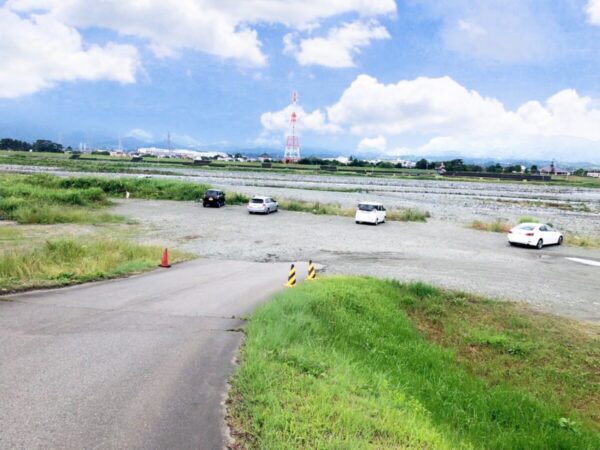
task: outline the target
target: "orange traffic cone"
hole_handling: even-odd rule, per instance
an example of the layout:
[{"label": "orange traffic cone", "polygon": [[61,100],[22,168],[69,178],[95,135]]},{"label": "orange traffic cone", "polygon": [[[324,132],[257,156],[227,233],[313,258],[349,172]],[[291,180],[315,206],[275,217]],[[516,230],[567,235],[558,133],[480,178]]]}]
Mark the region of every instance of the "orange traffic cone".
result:
[{"label": "orange traffic cone", "polygon": [[168,268],[172,267],[171,266],[168,261],[168,250],[166,247],[163,252],[162,261],[159,267]]}]

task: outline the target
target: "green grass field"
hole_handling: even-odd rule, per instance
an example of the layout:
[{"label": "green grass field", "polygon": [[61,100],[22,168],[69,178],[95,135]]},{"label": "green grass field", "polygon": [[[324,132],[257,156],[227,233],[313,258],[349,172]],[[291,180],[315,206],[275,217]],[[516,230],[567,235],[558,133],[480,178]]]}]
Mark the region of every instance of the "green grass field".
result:
[{"label": "green grass field", "polygon": [[0,174],[0,220],[13,220],[21,224],[87,223],[92,224],[125,222],[125,218],[106,213],[103,209],[111,205],[110,197],[124,197],[127,191],[132,198],[198,201],[209,187],[205,185],[164,179],[82,177],[62,178],[50,175],[14,175]]},{"label": "green grass field", "polygon": [[[0,290],[5,291],[12,291],[36,288],[61,286],[117,277],[156,268],[161,260],[162,248],[134,244],[123,240],[109,239],[81,239],[66,238],[47,241],[42,245],[31,250],[23,251],[0,251]],[[191,258],[189,254],[173,251],[170,256],[173,263]]]},{"label": "green grass field", "polygon": [[460,293],[443,291],[421,284],[407,284],[364,278],[339,277],[307,282],[278,295],[252,315],[247,330],[247,338],[241,354],[241,366],[233,381],[229,402],[229,419],[241,449],[389,449],[393,448],[438,449],[600,449],[599,389],[600,333],[597,327],[578,325],[567,320],[530,312],[515,304],[488,301]]},{"label": "green grass field", "polygon": [[[110,237],[115,234],[126,237],[132,222],[126,218],[108,213],[105,209],[111,205],[111,197],[120,197],[129,191],[132,197],[157,199],[196,200],[202,196],[207,186],[166,180],[146,179],[117,179],[84,177],[76,178],[63,178],[47,175],[2,175],[0,177],[0,220],[16,221],[16,225],[10,223],[0,226],[0,289],[7,291],[72,284],[115,277],[155,268],[160,261],[162,248],[143,246],[129,242],[125,239],[116,240]],[[175,251],[172,255],[175,261],[190,259],[191,255]]]}]

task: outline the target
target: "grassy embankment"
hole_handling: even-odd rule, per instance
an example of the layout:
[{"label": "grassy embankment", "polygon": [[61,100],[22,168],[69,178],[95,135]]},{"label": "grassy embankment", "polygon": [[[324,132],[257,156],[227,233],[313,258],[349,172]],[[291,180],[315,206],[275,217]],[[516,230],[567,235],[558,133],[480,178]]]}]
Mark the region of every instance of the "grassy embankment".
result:
[{"label": "grassy embankment", "polygon": [[442,449],[473,448],[502,449],[600,449],[600,334],[598,328],[530,311],[517,304],[489,301],[462,293],[440,290],[419,283],[408,284],[364,278],[338,277],[308,282],[278,295],[254,313],[249,322],[239,370],[230,393],[229,419],[241,447],[252,449],[340,448],[373,449],[395,448]]},{"label": "grassy embankment", "polygon": [[[475,220],[468,224],[468,227],[477,230],[482,231],[502,233],[506,233],[515,225],[504,219],[497,218],[497,219],[488,222],[480,220]],[[600,248],[600,239],[592,236],[585,236],[577,235],[566,232],[564,234],[564,244],[569,246],[587,248]],[[531,216],[523,216],[518,220],[518,224],[529,222],[538,222],[538,220]]]},{"label": "grassy embankment", "polygon": [[[104,209],[110,205],[110,196],[122,196],[126,190],[142,198],[165,198],[182,200],[201,195],[206,187],[198,185],[193,189],[186,185],[162,180],[132,179],[117,180],[94,178],[75,178],[65,179],[44,175],[25,176],[15,175],[0,175],[0,220],[11,220],[18,224],[0,225],[0,290],[7,291],[71,284],[114,277],[143,271],[155,267],[160,260],[162,248],[138,245],[122,239],[114,239],[115,230],[111,226],[127,226],[132,224],[126,218],[107,213]],[[83,231],[76,227],[69,230],[70,236],[57,237],[54,229],[58,224],[93,225],[94,230],[83,237]],[[171,255],[173,262],[188,259],[192,256],[175,251]],[[34,239],[22,232],[24,227],[30,232],[33,226],[39,239]],[[118,229],[119,234],[126,234],[123,229]]]}]

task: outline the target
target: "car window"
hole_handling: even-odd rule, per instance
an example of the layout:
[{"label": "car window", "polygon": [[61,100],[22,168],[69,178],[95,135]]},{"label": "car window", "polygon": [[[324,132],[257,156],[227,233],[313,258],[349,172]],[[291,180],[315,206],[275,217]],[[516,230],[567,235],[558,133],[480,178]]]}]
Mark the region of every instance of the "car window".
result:
[{"label": "car window", "polygon": [[251,201],[252,203],[261,204],[263,203],[263,200],[262,199],[254,198]]},{"label": "car window", "polygon": [[533,226],[529,225],[520,225],[518,228],[518,229],[527,231],[531,231],[535,228]]},{"label": "car window", "polygon": [[375,207],[374,205],[366,204],[359,204],[358,207],[359,210],[364,211],[372,211],[376,208]]},{"label": "car window", "polygon": [[546,226],[545,225],[541,225],[543,226],[540,226],[540,231],[544,232],[547,231],[548,231]]}]

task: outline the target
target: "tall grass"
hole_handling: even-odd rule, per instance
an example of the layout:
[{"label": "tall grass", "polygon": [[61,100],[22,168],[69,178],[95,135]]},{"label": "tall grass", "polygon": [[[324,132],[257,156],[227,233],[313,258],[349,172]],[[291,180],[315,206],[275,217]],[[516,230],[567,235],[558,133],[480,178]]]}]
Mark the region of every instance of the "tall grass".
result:
[{"label": "tall grass", "polygon": [[528,215],[524,215],[526,216],[521,216],[518,221],[519,224],[526,223],[537,223],[538,221],[535,217]]},{"label": "tall grass", "polygon": [[201,199],[205,191],[211,187],[207,185],[187,182],[183,181],[154,178],[115,178],[93,177],[81,177],[61,178],[49,175],[36,175],[28,179],[30,183],[52,189],[97,189],[111,197],[123,197],[127,191],[131,197],[145,199],[192,201],[197,201]]},{"label": "tall grass", "polygon": [[[352,208],[345,208],[338,204],[332,203],[328,203],[312,202],[293,199],[283,199],[278,202],[281,209],[286,210],[300,212],[307,212],[318,215],[332,215],[350,217],[354,217],[356,209]],[[388,221],[421,222],[425,222],[430,216],[429,212],[408,208],[410,209],[398,209],[388,210],[386,216]]]},{"label": "tall grass", "polygon": [[600,238],[588,236],[582,236],[569,233],[565,235],[564,240],[565,244],[576,247],[589,248],[600,248]]},{"label": "tall grass", "polygon": [[481,231],[495,232],[500,233],[506,233],[513,227],[507,220],[497,218],[491,222],[486,222],[479,220],[475,220],[471,222],[468,226],[471,228]]},{"label": "tall grass", "polygon": [[386,216],[387,220],[393,221],[414,222],[426,222],[431,216],[428,211],[423,211],[411,208],[406,209],[398,210],[388,210]]},{"label": "tall grass", "polygon": [[[161,259],[162,248],[147,246],[143,246],[120,240],[90,239],[83,240],[71,239],[50,240],[39,248],[24,251],[14,250],[0,253],[0,288],[7,290],[14,290],[38,287],[58,286],[110,278],[143,271],[157,266]],[[171,258],[174,262],[189,259],[189,255],[175,251],[171,253]]]},{"label": "tall grass", "polygon": [[[538,369],[544,374],[539,377],[512,379],[511,366],[501,359],[496,363],[484,364],[476,371],[460,359],[452,346],[424,338],[421,328],[444,321],[447,302],[465,305],[469,300],[457,294],[447,294],[425,285],[404,285],[371,279],[343,277],[317,280],[280,294],[254,314],[247,329],[247,339],[241,355],[242,365],[233,382],[230,398],[231,423],[244,448],[281,449],[310,448],[503,449],[537,449],[600,448],[600,434],[554,392],[554,388],[565,390],[566,399],[575,383],[561,381],[564,374],[572,374],[568,365],[543,364],[540,357],[528,371],[530,375]],[[497,352],[511,346],[515,337],[495,339],[490,329],[487,337],[480,333],[471,339],[477,347]],[[557,350],[577,352],[576,361],[588,360],[588,369],[598,362],[597,346],[590,340],[584,351],[596,348],[596,354],[586,354],[561,342]],[[406,311],[421,306],[436,322],[413,322]],[[481,326],[476,316],[460,322],[458,330],[466,335]],[[534,352],[541,334],[548,339],[540,321],[527,337]],[[555,375],[550,389],[532,384],[551,378]],[[521,361],[523,354],[502,352],[507,357]],[[488,370],[498,371],[490,382],[485,375]],[[598,375],[586,372],[587,381]]]},{"label": "tall grass", "polygon": [[109,214],[100,210],[110,204],[107,195],[98,187],[65,188],[51,185],[48,180],[59,181],[58,177],[41,176],[37,175],[33,176],[0,175],[0,220],[14,220],[21,224],[89,223],[120,222],[126,221],[122,217]]}]

